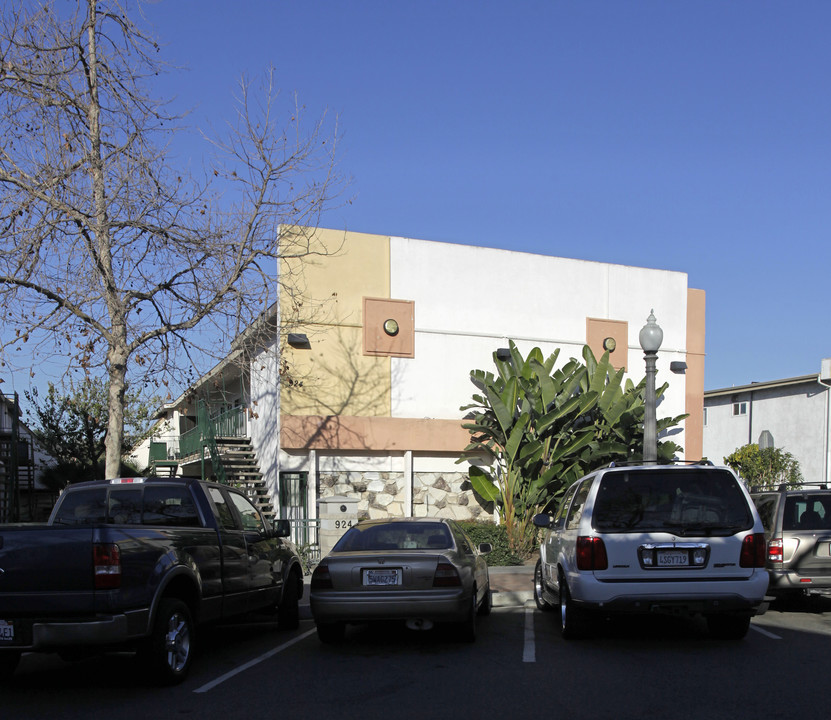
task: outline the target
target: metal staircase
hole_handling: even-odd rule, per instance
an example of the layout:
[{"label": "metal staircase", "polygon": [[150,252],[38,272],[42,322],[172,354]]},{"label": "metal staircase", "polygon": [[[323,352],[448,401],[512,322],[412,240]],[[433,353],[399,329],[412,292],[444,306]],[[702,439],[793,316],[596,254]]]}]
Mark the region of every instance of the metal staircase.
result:
[{"label": "metal staircase", "polygon": [[260,510],[266,519],[273,519],[275,515],[273,504],[267,487],[259,468],[257,460],[249,438],[245,437],[216,437],[209,445],[214,471],[220,482],[242,489],[249,498]]}]

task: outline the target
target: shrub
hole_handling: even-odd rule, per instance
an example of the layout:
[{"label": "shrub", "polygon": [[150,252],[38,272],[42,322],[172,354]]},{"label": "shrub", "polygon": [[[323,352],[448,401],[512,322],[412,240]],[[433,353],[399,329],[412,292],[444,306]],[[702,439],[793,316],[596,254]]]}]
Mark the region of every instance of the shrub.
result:
[{"label": "shrub", "polygon": [[483,543],[490,543],[494,549],[487,556],[487,561],[490,566],[522,565],[523,561],[510,550],[506,526],[484,521],[467,521],[458,523],[476,545]]}]

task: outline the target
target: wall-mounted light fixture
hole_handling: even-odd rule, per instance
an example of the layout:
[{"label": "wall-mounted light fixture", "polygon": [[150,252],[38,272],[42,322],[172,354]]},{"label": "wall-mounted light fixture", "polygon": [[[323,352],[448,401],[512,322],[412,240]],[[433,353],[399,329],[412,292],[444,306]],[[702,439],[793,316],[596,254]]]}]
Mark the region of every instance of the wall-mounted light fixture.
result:
[{"label": "wall-mounted light fixture", "polygon": [[670,371],[675,374],[685,374],[687,367],[686,362],[682,361],[672,361],[670,364]]},{"label": "wall-mounted light fixture", "polygon": [[310,342],[306,334],[300,333],[289,333],[288,336],[287,341],[290,346],[296,348],[310,348]]},{"label": "wall-mounted light fixture", "polygon": [[509,348],[498,348],[495,353],[498,360],[506,361],[511,359],[511,352]]}]

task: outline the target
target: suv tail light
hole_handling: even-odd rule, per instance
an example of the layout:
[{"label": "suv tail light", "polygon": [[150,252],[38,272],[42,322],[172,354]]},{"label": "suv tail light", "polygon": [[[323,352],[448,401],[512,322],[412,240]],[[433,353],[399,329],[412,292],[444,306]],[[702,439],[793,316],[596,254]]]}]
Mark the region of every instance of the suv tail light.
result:
[{"label": "suv tail light", "polygon": [[764,568],[766,560],[766,545],[764,533],[755,533],[744,538],[742,545],[740,557],[740,567],[749,568]]},{"label": "suv tail light", "polygon": [[578,570],[585,570],[589,571],[604,570],[608,568],[608,560],[605,545],[601,537],[579,536],[576,542],[576,557]]},{"label": "suv tail light", "polygon": [[455,566],[447,562],[439,562],[436,567],[433,583],[433,587],[453,587],[461,585],[461,580],[458,571]]},{"label": "suv tail light", "polygon": [[310,588],[314,590],[321,589],[332,589],[333,585],[331,575],[327,564],[320,564],[315,567],[312,576],[310,586]]},{"label": "suv tail light", "polygon": [[776,538],[771,540],[768,546],[767,556],[769,561],[775,563],[781,563],[784,561],[783,542],[782,538]]},{"label": "suv tail light", "polygon": [[94,586],[96,590],[116,589],[120,587],[122,574],[120,558],[120,551],[117,544],[103,543],[94,543],[93,548]]}]

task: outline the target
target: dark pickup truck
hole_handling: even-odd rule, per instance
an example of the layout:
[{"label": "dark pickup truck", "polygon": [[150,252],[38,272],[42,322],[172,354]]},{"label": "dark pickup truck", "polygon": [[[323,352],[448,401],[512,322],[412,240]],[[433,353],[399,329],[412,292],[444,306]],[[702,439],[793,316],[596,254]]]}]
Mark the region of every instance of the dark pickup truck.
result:
[{"label": "dark pickup truck", "polygon": [[15,671],[22,652],[56,652],[67,657],[89,652],[134,648],[159,682],[170,684],[184,680],[192,660],[196,625],[254,611],[274,610],[280,628],[294,629],[299,625],[298,603],[303,591],[303,568],[294,545],[288,539],[288,521],[269,523],[243,493],[231,487],[190,478],[125,478],[74,484],[62,493],[46,525],[0,525],[0,680]]}]

